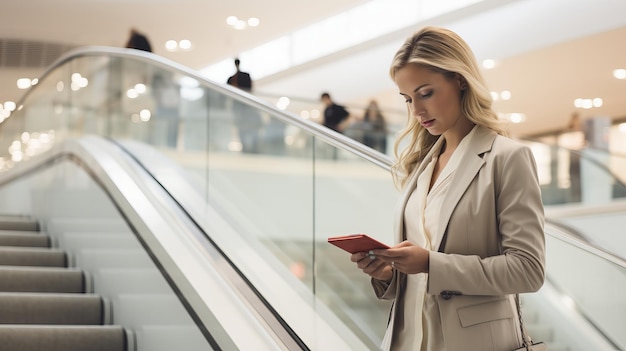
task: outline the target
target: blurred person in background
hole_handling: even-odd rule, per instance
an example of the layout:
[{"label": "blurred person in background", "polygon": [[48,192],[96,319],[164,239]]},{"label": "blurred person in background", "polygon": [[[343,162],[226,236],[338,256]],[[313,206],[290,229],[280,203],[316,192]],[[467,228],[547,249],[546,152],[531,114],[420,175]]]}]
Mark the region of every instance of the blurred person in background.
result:
[{"label": "blurred person in background", "polygon": [[137,29],[133,28],[130,30],[130,34],[125,46],[126,48],[130,48],[150,52],[152,52],[152,47],[149,40],[146,35],[140,32]]},{"label": "blurred person in background", "polygon": [[[255,153],[259,152],[259,137],[260,129],[263,123],[260,113],[255,108],[237,100],[233,100],[233,104],[234,122],[238,129],[238,133],[242,148],[242,152],[247,153]],[[253,82],[249,73],[240,70],[240,66],[241,62],[239,58],[235,58],[234,61],[236,72],[227,79],[227,84],[236,87],[249,93],[252,93]]]}]

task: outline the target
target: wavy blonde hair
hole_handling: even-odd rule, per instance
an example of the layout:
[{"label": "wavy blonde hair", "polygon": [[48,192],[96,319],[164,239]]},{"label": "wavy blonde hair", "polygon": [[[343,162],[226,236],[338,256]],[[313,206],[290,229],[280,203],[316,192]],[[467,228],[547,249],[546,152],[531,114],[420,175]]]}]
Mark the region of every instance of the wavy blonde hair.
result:
[{"label": "wavy blonde hair", "polygon": [[[406,40],[394,56],[390,69],[390,77],[395,81],[396,72],[409,64],[415,64],[422,65],[449,78],[459,75],[466,83],[466,87],[461,96],[461,112],[474,124],[484,126],[502,135],[506,135],[503,123],[499,120],[497,115],[492,109],[492,98],[479,70],[474,54],[465,41],[453,31],[443,28],[428,26],[415,33]],[[410,175],[431,149],[440,136],[431,135],[408,111],[408,122],[405,128],[399,135],[394,145],[394,153],[397,158],[392,170],[395,184],[400,187],[404,187]],[[408,144],[400,153],[400,144],[408,137]]]}]

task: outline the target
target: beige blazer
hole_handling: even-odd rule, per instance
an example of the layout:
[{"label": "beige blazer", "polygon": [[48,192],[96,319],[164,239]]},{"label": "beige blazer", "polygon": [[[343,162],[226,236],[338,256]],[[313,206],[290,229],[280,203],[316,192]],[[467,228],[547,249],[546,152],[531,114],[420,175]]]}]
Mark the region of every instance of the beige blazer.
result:
[{"label": "beige blazer", "polygon": [[[537,291],[543,284],[545,276],[544,214],[534,157],[529,148],[511,139],[501,136],[486,128],[478,126],[465,154],[460,162],[442,206],[437,244],[430,255],[427,293],[436,296],[443,334],[447,351],[509,351],[521,345],[521,336],[513,294]],[[403,327],[402,295],[407,275],[395,273],[390,284],[372,279],[372,286],[380,299],[394,299],[387,332],[391,340]],[[418,178],[437,148],[433,149],[411,175],[396,212],[395,232],[399,241],[405,240],[403,210]],[[390,350],[392,346],[383,344],[383,350]]]}]

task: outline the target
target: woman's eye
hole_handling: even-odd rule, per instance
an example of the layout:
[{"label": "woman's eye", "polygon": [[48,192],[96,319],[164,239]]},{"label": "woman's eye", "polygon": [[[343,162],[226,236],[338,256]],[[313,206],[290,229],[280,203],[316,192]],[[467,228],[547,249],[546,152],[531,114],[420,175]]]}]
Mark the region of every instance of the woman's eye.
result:
[{"label": "woman's eye", "polygon": [[407,98],[406,100],[405,98],[405,103],[409,104],[413,101],[412,100]]},{"label": "woman's eye", "polygon": [[421,94],[420,95],[421,98],[427,98],[431,96],[432,96],[433,92],[432,90]]}]

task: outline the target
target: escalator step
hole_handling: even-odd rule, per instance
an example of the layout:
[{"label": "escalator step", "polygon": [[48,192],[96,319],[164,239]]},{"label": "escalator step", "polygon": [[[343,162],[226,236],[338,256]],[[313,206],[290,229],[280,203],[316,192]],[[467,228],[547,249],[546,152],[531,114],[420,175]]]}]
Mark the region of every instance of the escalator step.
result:
[{"label": "escalator step", "polygon": [[67,263],[67,257],[65,252],[57,249],[37,248],[5,247],[0,247],[0,265],[21,266],[33,266],[56,267],[66,267]]},{"label": "escalator step", "polygon": [[39,232],[17,231],[0,231],[0,246],[28,247],[50,247],[50,238],[46,235],[40,234]]},{"label": "escalator step", "polygon": [[39,223],[26,216],[18,216],[4,215],[0,215],[0,230],[6,230],[29,231],[40,231]]},{"label": "escalator step", "polygon": [[85,294],[31,293],[6,293],[0,293],[0,324],[22,324],[87,325],[103,325],[104,317],[103,299],[99,295]]},{"label": "escalator step", "polygon": [[0,291],[5,292],[48,292],[71,293],[81,293],[85,292],[85,276],[81,270],[75,269],[48,267],[28,267],[6,266],[0,266]]},{"label": "escalator step", "polygon": [[124,328],[117,326],[60,326],[0,325],[0,351],[8,350],[31,351],[38,351],[42,350],[51,351],[80,351],[84,350],[95,351],[125,351],[130,349],[127,345],[127,337]]}]

